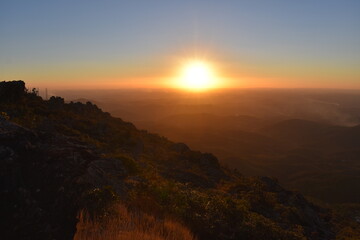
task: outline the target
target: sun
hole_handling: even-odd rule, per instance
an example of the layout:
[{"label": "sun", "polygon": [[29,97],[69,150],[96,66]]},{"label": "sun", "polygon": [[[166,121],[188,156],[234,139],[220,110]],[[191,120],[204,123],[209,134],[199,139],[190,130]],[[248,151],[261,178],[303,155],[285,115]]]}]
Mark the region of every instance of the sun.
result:
[{"label": "sun", "polygon": [[180,87],[185,88],[191,90],[203,90],[213,88],[215,87],[215,79],[213,70],[211,66],[207,63],[203,61],[196,60],[192,60],[184,64],[179,81],[179,83]]}]

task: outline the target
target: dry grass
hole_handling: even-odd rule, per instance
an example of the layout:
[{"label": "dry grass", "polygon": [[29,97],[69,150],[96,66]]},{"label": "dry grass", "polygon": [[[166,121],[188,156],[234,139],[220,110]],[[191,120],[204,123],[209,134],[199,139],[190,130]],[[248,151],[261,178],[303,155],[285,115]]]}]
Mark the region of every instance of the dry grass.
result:
[{"label": "dry grass", "polygon": [[160,219],[150,215],[137,212],[130,212],[124,205],[118,204],[114,209],[114,214],[99,221],[92,221],[86,212],[82,211],[79,215],[79,221],[77,225],[77,231],[73,240],[135,240],[139,239],[144,240],[194,240],[196,239],[188,229],[178,222],[167,219]]}]

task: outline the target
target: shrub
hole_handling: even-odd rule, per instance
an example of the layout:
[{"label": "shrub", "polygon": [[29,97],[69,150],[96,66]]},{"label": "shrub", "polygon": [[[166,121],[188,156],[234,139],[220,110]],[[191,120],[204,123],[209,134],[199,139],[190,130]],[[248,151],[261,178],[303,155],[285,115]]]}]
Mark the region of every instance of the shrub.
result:
[{"label": "shrub", "polygon": [[116,194],[110,186],[106,186],[102,188],[95,188],[90,190],[86,192],[86,194],[83,198],[83,203],[86,208],[87,214],[93,218],[97,217],[99,218],[106,217],[110,211],[113,204],[118,201],[118,197]]},{"label": "shrub", "polygon": [[139,173],[140,173],[140,169],[137,163],[131,158],[126,156],[123,156],[118,159],[121,159],[126,169],[130,175],[135,175]]}]

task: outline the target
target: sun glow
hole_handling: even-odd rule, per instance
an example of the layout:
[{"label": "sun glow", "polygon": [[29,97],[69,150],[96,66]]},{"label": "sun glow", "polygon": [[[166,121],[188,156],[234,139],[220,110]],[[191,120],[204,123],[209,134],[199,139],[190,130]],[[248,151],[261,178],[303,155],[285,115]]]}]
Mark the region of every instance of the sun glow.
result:
[{"label": "sun glow", "polygon": [[182,69],[180,78],[178,80],[178,85],[179,87],[197,91],[202,90],[204,90],[216,87],[216,81],[213,69],[212,68],[208,63],[201,61],[197,60],[193,60],[193,61],[188,62],[184,65]]}]

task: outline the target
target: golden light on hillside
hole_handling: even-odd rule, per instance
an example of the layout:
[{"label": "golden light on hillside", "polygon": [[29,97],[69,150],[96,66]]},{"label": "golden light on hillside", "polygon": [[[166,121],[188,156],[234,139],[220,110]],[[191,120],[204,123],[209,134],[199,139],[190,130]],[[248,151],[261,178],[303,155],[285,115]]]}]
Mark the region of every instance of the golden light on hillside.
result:
[{"label": "golden light on hillside", "polygon": [[178,78],[176,83],[177,87],[178,87],[190,90],[197,91],[205,90],[217,87],[217,80],[212,66],[204,61],[196,60],[192,60],[187,62],[183,65],[180,73],[180,77]]}]

